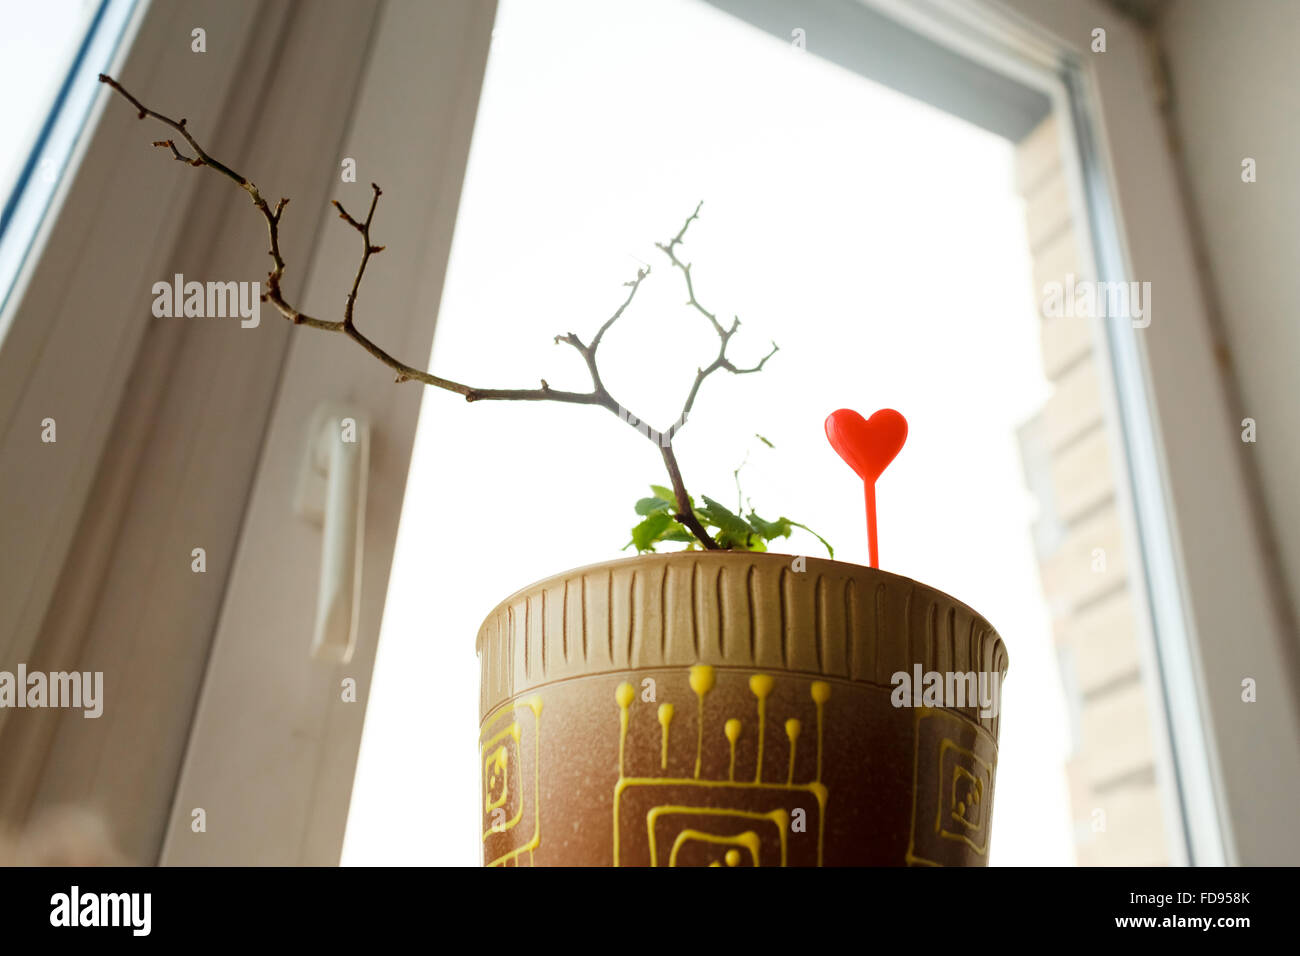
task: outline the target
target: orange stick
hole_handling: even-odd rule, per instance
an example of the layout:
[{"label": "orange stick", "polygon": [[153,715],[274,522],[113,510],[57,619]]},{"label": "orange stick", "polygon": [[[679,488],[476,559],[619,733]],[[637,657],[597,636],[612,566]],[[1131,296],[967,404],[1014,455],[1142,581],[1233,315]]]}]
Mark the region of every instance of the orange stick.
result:
[{"label": "orange stick", "polygon": [[875,488],[874,482],[864,482],[868,533],[869,555],[869,567],[879,568],[877,532],[877,522]]}]

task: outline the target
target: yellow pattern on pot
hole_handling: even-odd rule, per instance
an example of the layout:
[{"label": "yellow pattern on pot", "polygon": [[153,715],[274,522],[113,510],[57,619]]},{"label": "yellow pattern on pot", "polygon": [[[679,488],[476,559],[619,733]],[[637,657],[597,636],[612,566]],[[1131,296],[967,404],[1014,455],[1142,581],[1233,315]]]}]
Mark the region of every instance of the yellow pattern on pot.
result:
[{"label": "yellow pattern on pot", "polygon": [[[785,721],[785,730],[792,749],[786,782],[763,781],[763,757],[767,700],[775,686],[775,677],[765,673],[751,674],[748,683],[756,703],[757,735],[757,765],[754,780],[735,781],[735,747],[745,727],[740,719],[733,716],[722,721],[723,733],[730,745],[728,780],[701,778],[706,696],[715,687],[717,675],[710,665],[695,665],[689,669],[689,685],[697,697],[698,727],[694,778],[654,777],[627,777],[623,757],[627,747],[628,709],[635,696],[633,686],[624,680],[615,689],[614,698],[619,710],[619,774],[613,798],[613,865],[620,865],[620,816],[624,797],[632,787],[662,795],[664,802],[652,805],[645,815],[651,866],[676,865],[680,849],[693,842],[729,847],[723,856],[726,866],[740,865],[746,852],[750,866],[761,865],[762,834],[753,828],[737,833],[714,832],[697,822],[677,830],[665,855],[656,825],[675,816],[691,818],[716,818],[717,822],[752,821],[761,829],[772,828],[779,847],[779,865],[786,866],[789,859],[788,837],[794,812],[803,812],[796,804],[803,795],[811,794],[818,803],[817,864],[823,863],[826,804],[830,793],[821,781],[824,704],[830,697],[830,683],[814,680],[809,691],[817,716],[818,758],[815,780],[794,784],[794,746],[802,725],[796,717]],[[761,801],[771,805],[770,809],[758,810],[690,803],[690,792],[722,791],[761,795]],[[658,711],[663,729],[661,767],[667,767],[668,727],[673,705],[665,702]]]}]

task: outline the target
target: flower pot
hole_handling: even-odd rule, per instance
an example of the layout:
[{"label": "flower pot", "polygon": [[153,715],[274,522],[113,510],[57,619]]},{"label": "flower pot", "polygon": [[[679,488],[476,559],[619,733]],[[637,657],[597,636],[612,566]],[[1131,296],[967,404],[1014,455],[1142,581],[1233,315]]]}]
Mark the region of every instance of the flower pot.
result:
[{"label": "flower pot", "polygon": [[484,863],[493,866],[550,865],[984,865],[988,856],[999,721],[997,704],[972,698],[970,674],[993,690],[1007,670],[1006,646],[985,619],[957,599],[907,578],[854,564],[767,553],[681,552],[602,563],[557,575],[517,592],[493,610],[479,630]]}]

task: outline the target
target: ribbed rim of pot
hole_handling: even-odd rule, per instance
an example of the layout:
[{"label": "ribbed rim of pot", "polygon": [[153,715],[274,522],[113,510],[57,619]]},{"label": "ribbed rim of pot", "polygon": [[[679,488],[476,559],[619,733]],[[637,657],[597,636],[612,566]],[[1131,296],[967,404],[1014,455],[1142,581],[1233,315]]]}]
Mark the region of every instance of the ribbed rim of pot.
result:
[{"label": "ribbed rim of pot", "polygon": [[[892,689],[896,672],[987,673],[1006,674],[1009,656],[1001,637],[981,614],[944,592],[901,575],[850,563],[771,553],[686,551],[640,556],[581,567],[543,579],[508,596],[487,616],[477,635],[476,648],[481,660],[481,717],[521,693],[555,681],[652,668],[683,668],[702,663],[718,667],[796,673]],[[978,705],[952,709],[974,720],[997,737],[998,717],[981,715]]]}]

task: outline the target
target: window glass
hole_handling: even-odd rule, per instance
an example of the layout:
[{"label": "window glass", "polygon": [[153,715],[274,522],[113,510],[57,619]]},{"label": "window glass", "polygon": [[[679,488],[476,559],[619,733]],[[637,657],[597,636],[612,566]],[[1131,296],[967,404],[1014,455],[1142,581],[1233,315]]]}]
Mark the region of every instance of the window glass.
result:
[{"label": "window glass", "polygon": [[[109,65],[134,5],[134,0],[43,0],[39,4],[10,0],[3,5],[4,30],[0,30],[0,84],[12,94],[0,99],[0,127],[7,132],[0,140],[0,304],[7,304],[14,282],[65,169],[99,87],[95,76]],[[8,325],[0,309],[0,338]]]},{"label": "window glass", "polygon": [[[759,375],[710,377],[676,445],[689,489],[735,505],[735,468],[756,510],[800,520],[830,539],[840,560],[867,563],[861,486],[826,444],[821,422],[832,409],[898,407],[912,423],[908,446],[879,484],[881,566],[945,590],[979,609],[1002,632],[1010,651],[994,818],[993,862],[1072,863],[1075,859],[1065,762],[1071,749],[1070,721],[1031,529],[1040,508],[1026,480],[1019,433],[1053,394],[1041,355],[1033,266],[1013,144],[782,42],[704,4],[505,3],[500,7],[432,359],[434,372],[485,387],[588,388],[580,356],[551,340],[571,330],[587,338],[614,312],[636,270],[649,263],[653,273],[600,349],[603,378],[619,402],[661,429],[674,421],[697,368],[711,360],[718,343],[705,319],[685,306],[684,281],[659,250],[703,198],[682,248],[703,305],[743,324],[729,351],[738,364],[753,364],[776,342],[781,348]],[[477,862],[480,849],[469,826],[429,827],[413,841],[393,794],[449,795],[436,819],[476,819],[478,672],[473,640],[483,616],[514,589],[561,570],[618,556],[636,519],[632,504],[665,478],[656,447],[603,410],[539,403],[466,403],[433,391],[425,398],[391,584],[345,852],[345,862]],[[818,541],[802,535],[781,550],[816,555]]]}]

